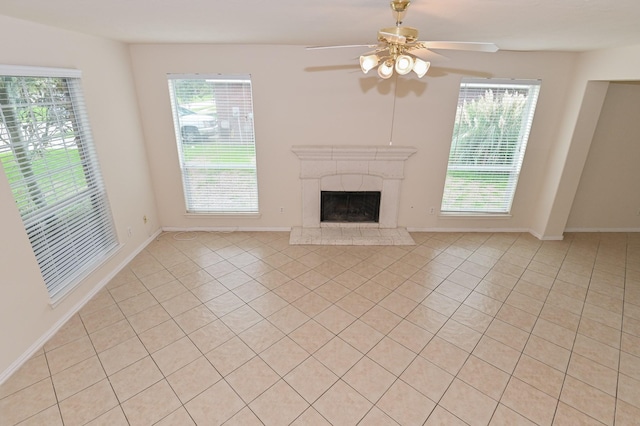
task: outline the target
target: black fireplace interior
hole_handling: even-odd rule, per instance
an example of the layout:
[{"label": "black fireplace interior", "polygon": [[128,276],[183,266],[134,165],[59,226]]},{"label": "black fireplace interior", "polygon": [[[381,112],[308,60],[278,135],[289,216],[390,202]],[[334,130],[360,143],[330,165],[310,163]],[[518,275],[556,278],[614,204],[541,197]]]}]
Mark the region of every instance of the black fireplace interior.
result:
[{"label": "black fireplace interior", "polygon": [[381,191],[321,191],[321,222],[345,222],[378,223],[379,217]]}]

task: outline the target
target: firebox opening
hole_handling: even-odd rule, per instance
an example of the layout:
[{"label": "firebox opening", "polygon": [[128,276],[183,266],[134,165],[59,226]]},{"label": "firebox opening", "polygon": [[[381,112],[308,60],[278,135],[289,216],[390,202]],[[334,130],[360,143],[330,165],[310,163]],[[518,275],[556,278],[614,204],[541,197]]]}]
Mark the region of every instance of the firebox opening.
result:
[{"label": "firebox opening", "polygon": [[381,191],[321,191],[321,222],[344,222],[375,223],[379,222]]}]

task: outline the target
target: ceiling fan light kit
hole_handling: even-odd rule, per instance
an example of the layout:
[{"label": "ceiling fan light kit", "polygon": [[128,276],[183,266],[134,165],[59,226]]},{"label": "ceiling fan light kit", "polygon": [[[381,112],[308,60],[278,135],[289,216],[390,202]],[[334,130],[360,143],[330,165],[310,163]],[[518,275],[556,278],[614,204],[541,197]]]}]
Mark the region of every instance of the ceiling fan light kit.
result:
[{"label": "ceiling fan light kit", "polygon": [[392,61],[388,60],[378,66],[378,74],[381,78],[386,79],[390,78],[392,76],[393,72],[394,65]]},{"label": "ceiling fan light kit", "polygon": [[402,54],[397,57],[395,61],[395,69],[397,73],[401,75],[405,75],[409,73],[413,68],[414,62],[413,58],[406,54]]},{"label": "ceiling fan light kit", "polygon": [[423,77],[427,72],[430,67],[430,62],[424,61],[418,58],[416,58],[414,62],[413,68],[412,70],[416,73],[419,78]]},{"label": "ceiling fan light kit", "polygon": [[412,71],[420,78],[426,74],[430,66],[430,62],[421,59],[422,54],[434,53],[430,50],[460,50],[484,52],[496,52],[499,48],[493,43],[445,41],[418,41],[418,29],[401,25],[411,1],[407,0],[391,0],[390,5],[396,23],[394,27],[383,28],[378,31],[378,45],[316,46],[307,49],[345,48],[354,47],[374,47],[374,51],[363,55],[359,58],[361,69],[365,74],[377,67],[378,75],[384,79],[390,78],[394,71],[399,75],[406,75]]},{"label": "ceiling fan light kit", "polygon": [[386,79],[390,78],[393,74],[394,69],[400,75],[405,75],[413,70],[420,78],[425,75],[431,63],[422,60],[410,54],[408,51],[417,46],[412,46],[417,42],[418,34],[418,30],[414,28],[402,26],[402,21],[406,13],[407,8],[411,2],[407,0],[392,0],[390,3],[393,15],[396,20],[396,27],[382,28],[378,33],[378,38],[379,44],[374,54],[360,56],[360,61],[361,69],[365,74],[378,65],[378,74],[381,78]]},{"label": "ceiling fan light kit", "polygon": [[362,71],[366,74],[369,71],[379,65],[379,58],[377,55],[373,54],[371,55],[364,55],[360,56],[360,63]]},{"label": "ceiling fan light kit", "polygon": [[424,76],[430,67],[430,63],[421,59],[408,54],[404,51],[400,50],[396,52],[395,49],[391,49],[392,53],[390,56],[379,57],[377,54],[364,55],[360,56],[360,63],[363,74],[378,66],[378,73],[380,77],[385,79],[392,76],[394,69],[400,75],[406,75],[413,70],[419,78]]}]

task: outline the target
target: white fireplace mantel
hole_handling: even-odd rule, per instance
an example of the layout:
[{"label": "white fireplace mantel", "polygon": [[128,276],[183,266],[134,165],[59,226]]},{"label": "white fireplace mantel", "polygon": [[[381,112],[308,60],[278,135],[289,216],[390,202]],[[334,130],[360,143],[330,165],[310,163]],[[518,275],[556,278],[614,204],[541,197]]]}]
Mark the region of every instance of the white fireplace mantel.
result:
[{"label": "white fireplace mantel", "polygon": [[397,228],[401,182],[404,177],[404,169],[405,161],[418,150],[414,147],[402,146],[369,146],[347,145],[299,145],[291,148],[300,160],[300,177],[302,184],[302,228],[320,228],[320,191],[381,191],[381,198],[378,228]]}]

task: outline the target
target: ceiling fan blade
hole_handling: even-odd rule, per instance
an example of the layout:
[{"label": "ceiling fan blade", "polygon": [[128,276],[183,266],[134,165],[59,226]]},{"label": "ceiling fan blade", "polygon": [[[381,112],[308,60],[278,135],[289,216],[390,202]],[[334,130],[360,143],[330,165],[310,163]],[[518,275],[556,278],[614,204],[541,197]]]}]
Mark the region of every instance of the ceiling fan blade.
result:
[{"label": "ceiling fan blade", "polygon": [[374,49],[361,54],[363,55],[367,55],[376,54],[389,50],[389,45],[385,43],[381,43],[370,47],[375,47],[375,49]]},{"label": "ceiling fan blade", "polygon": [[314,50],[329,49],[350,48],[364,48],[362,47],[372,48],[377,46],[377,44],[359,44],[355,45],[340,45],[318,46],[312,46],[306,47],[306,50]]},{"label": "ceiling fan blade", "polygon": [[442,62],[450,60],[445,56],[422,47],[416,47],[414,48],[409,48],[406,52],[413,56],[417,57],[423,60],[431,62]]},{"label": "ceiling fan blade", "polygon": [[422,48],[440,50],[438,49],[447,50],[459,50],[474,51],[494,53],[500,49],[493,43],[472,42],[459,42],[437,41],[423,41],[418,43]]}]

